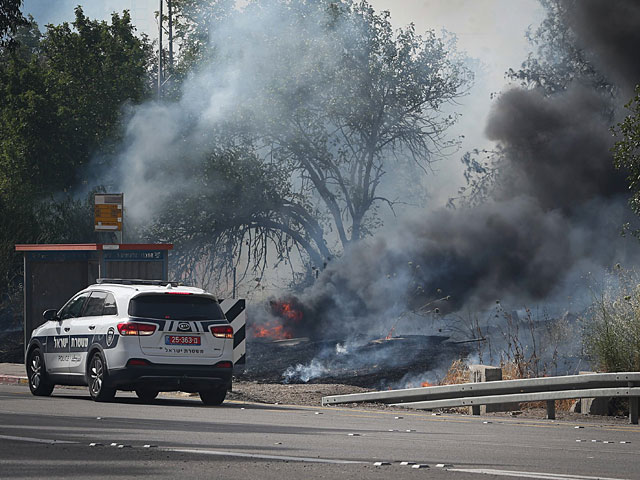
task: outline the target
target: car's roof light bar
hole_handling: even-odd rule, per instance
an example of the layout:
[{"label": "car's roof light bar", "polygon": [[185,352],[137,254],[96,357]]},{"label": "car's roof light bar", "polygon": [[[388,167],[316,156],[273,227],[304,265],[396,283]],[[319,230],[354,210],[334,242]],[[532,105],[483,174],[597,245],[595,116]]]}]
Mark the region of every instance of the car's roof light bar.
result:
[{"label": "car's roof light bar", "polygon": [[98,278],[96,281],[97,284],[111,284],[134,285],[141,285],[164,286],[170,285],[173,287],[183,286],[183,284],[179,282],[172,282],[164,280],[135,279],[109,278]]}]

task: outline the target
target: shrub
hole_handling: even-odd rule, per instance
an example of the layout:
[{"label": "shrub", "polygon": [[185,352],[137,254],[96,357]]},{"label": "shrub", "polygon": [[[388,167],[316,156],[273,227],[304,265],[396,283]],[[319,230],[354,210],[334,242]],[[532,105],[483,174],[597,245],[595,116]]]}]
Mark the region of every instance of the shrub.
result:
[{"label": "shrub", "polygon": [[584,341],[586,352],[593,363],[593,367],[605,372],[640,371],[640,275],[632,270],[627,270],[617,265],[615,269],[606,276],[603,286],[594,291],[592,304],[587,313],[584,334]]}]

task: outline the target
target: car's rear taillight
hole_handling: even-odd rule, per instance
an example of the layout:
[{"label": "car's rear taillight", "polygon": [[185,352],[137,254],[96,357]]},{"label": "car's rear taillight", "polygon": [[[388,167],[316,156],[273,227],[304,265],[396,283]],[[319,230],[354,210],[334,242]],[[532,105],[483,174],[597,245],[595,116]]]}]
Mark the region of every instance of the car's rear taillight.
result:
[{"label": "car's rear taillight", "polygon": [[222,338],[233,339],[233,328],[227,324],[226,326],[210,326],[210,330],[214,337],[218,338]]},{"label": "car's rear taillight", "polygon": [[145,336],[152,335],[156,331],[157,327],[156,325],[133,322],[125,322],[117,325],[118,330],[120,335],[127,336],[136,335]]},{"label": "car's rear taillight", "polygon": [[229,361],[221,361],[214,365],[214,368],[231,368],[233,367],[233,363]]}]

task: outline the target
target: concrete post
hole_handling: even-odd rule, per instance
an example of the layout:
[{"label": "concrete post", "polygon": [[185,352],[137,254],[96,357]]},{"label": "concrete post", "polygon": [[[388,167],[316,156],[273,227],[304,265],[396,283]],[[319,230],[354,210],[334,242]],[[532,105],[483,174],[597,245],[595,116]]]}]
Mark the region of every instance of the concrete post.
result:
[{"label": "concrete post", "polygon": [[[580,411],[583,414],[596,415],[600,415],[604,416],[608,415],[608,407],[610,398],[600,397],[602,398],[581,398],[580,401],[581,404]],[[579,373],[580,375],[597,373],[592,371],[580,371]]]},{"label": "concrete post", "polygon": [[629,424],[639,424],[639,419],[638,415],[639,411],[639,397],[629,397]]},{"label": "concrete post", "polygon": [[[638,425],[639,421],[638,415],[639,413],[639,397],[629,397],[629,423]],[[630,388],[638,386],[638,382],[628,382],[628,387]]]},{"label": "concrete post", "polygon": [[555,401],[553,400],[547,400],[546,403],[547,415],[547,419],[555,420],[556,418],[556,414]]},{"label": "concrete post", "polygon": [[[501,367],[497,367],[484,365],[469,365],[469,380],[471,383],[497,381],[502,380],[502,371]],[[519,406],[517,403],[501,403],[503,404],[480,405],[474,405],[469,407],[469,413],[472,415],[480,415],[489,412],[500,412],[518,410]]]}]

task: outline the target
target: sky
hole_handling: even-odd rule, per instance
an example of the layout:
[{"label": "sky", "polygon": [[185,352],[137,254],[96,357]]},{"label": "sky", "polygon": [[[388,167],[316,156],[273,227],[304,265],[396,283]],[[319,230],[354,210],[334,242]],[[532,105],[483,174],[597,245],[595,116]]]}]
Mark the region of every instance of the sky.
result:
[{"label": "sky", "polygon": [[432,202],[438,205],[445,204],[450,197],[455,196],[458,188],[464,184],[464,168],[459,160],[464,152],[475,149],[491,148],[492,143],[487,140],[484,131],[488,115],[493,103],[491,96],[508,88],[504,74],[510,68],[517,69],[531,50],[524,34],[529,27],[535,29],[544,17],[543,9],[537,0],[372,0],[371,4],[378,10],[389,10],[393,24],[400,27],[414,22],[418,33],[431,29],[437,32],[444,29],[457,35],[459,50],[466,52],[470,58],[478,60],[481,67],[475,70],[474,85],[467,96],[459,100],[460,105],[454,109],[462,115],[457,125],[449,132],[453,136],[464,135],[461,147],[455,154],[435,166],[437,174],[426,181]]}]

